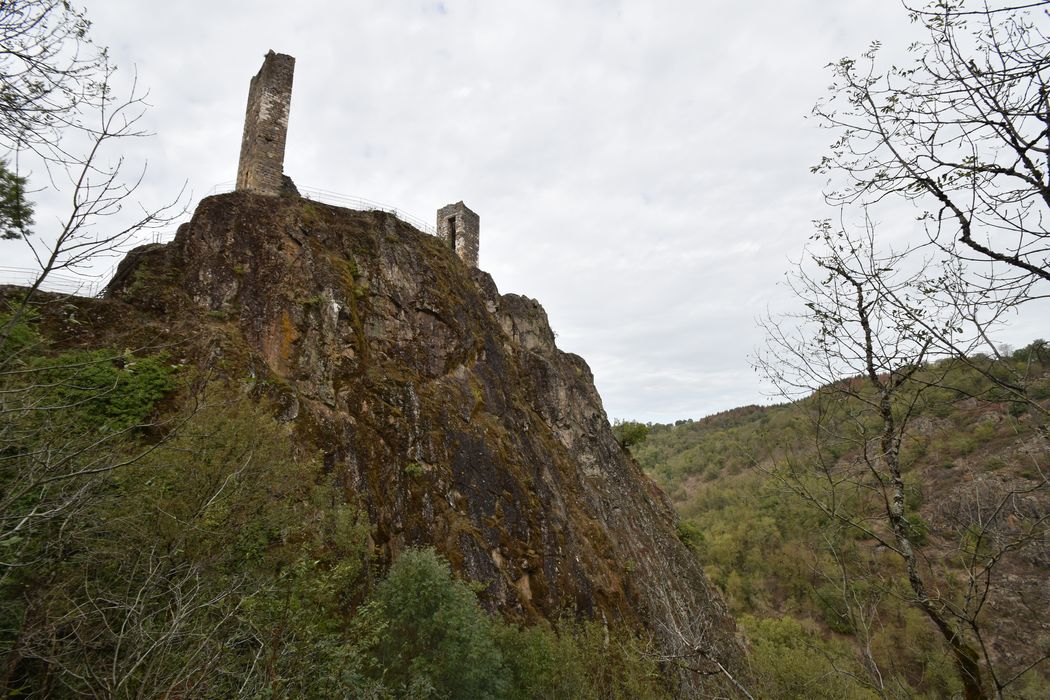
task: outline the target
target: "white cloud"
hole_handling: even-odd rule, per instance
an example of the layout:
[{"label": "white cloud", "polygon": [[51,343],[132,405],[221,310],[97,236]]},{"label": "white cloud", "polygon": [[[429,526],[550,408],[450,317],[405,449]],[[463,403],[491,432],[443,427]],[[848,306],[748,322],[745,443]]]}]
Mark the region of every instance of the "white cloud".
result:
[{"label": "white cloud", "polygon": [[899,4],[878,0],[725,3],[674,1],[361,0],[338,2],[96,0],[87,4],[97,38],[127,72],[134,64],[151,93],[150,127],[158,133],[135,153],[150,160],[148,195],[161,196],[188,179],[197,196],[234,177],[248,83],[269,48],[298,58],[285,169],[298,183],[393,204],[429,222],[438,206],[462,199],[482,217],[481,266],[492,273],[501,290],[534,296],[545,305],[562,347],[590,362],[610,415],[645,419],[693,417],[764,399],[746,357],[762,339],[753,321],[768,307],[788,303],[778,283],[792,258],[798,259],[814,218],[825,216],[818,179],[808,173],[830,138],[804,119],[829,82],[825,64],[882,38],[888,52],[900,51],[913,30]]}]

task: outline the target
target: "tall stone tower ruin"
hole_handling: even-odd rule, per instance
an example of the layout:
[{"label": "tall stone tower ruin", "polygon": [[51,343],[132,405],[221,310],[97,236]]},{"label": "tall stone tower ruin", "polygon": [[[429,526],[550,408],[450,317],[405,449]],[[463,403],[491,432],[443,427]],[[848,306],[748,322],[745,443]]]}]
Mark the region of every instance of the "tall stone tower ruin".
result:
[{"label": "tall stone tower ruin", "polygon": [[445,241],[453,251],[470,267],[477,268],[479,255],[479,235],[480,221],[479,216],[461,201],[441,208],[437,211],[437,222],[436,226],[438,237]]},{"label": "tall stone tower ruin", "polygon": [[295,59],[290,56],[276,53],[271,50],[266,55],[261,69],[251,81],[248,98],[236,185],[236,189],[267,195],[280,195],[282,188],[284,159]]}]

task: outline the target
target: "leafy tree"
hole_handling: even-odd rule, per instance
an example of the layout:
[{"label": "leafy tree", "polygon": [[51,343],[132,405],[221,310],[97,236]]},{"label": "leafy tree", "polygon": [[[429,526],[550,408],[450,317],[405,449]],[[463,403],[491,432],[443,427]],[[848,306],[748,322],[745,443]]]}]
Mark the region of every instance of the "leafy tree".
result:
[{"label": "leafy tree", "polygon": [[[847,648],[843,644],[825,640],[791,617],[760,619],[747,615],[740,621],[751,641],[750,658],[758,687],[764,698],[825,698],[829,700],[874,700],[881,695],[854,679],[860,672]],[[829,666],[841,668],[845,673],[828,673]]]},{"label": "leafy tree", "polygon": [[377,638],[372,648],[383,682],[413,697],[484,698],[502,698],[507,691],[507,674],[502,656],[494,638],[492,624],[478,603],[476,596],[466,583],[453,578],[448,563],[430,549],[406,551],[397,559],[365,610],[360,613],[358,623],[373,631]]},{"label": "leafy tree", "polygon": [[649,433],[650,427],[643,423],[635,421],[628,421],[617,419],[613,425],[613,432],[622,447],[627,448],[640,444],[645,440]]},{"label": "leafy tree", "polygon": [[663,676],[659,664],[664,661],[647,640],[641,639],[627,630],[595,621],[572,623],[563,621],[560,626],[554,661],[561,666],[557,683],[552,692],[543,693],[540,697],[571,697],[592,700],[655,700],[672,697],[662,682]]},{"label": "leafy tree", "polygon": [[[807,312],[768,323],[769,351],[758,363],[787,399],[817,391],[812,404],[812,451],[780,458],[772,474],[823,514],[827,522],[877,542],[899,560],[901,580],[885,592],[902,595],[929,620],[951,653],[965,698],[1000,697],[1026,667],[1046,661],[1045,651],[1034,647],[1023,662],[1007,670],[991,649],[985,627],[997,570],[1025,543],[1044,536],[1046,517],[1036,513],[1007,537],[997,519],[1018,497],[1048,489],[1045,455],[1037,455],[1035,480],[997,494],[975,488],[969,526],[961,527],[953,546],[965,573],[961,581],[929,564],[926,530],[911,496],[923,487],[908,483],[906,437],[915,415],[953,392],[983,400],[1009,400],[1030,413],[1045,434],[1049,412],[1033,395],[1032,365],[1016,364],[993,341],[995,330],[1015,308],[1044,299],[1050,279],[1050,178],[1045,159],[1050,150],[1048,0],[1016,4],[936,1],[907,11],[927,34],[912,46],[913,62],[881,69],[877,42],[859,59],[846,58],[833,65],[835,79],[829,97],[817,105],[813,114],[839,137],[814,170],[832,177],[827,199],[848,217],[850,206],[877,207],[894,198],[917,206],[923,233],[903,248],[884,245],[869,218],[860,232],[820,222],[809,258],[789,279]],[[951,383],[950,364],[926,366],[941,357],[967,366],[996,388],[993,392]],[[867,572],[851,569],[841,560],[844,578],[865,581]],[[875,688],[883,688],[877,669],[869,668]]]},{"label": "leafy tree", "polygon": [[5,163],[0,160],[0,238],[5,239],[21,238],[30,234],[30,227],[33,222],[33,209],[31,204],[27,201],[25,189],[26,179],[10,171]]},{"label": "leafy tree", "polygon": [[37,529],[26,536],[36,541],[34,565],[9,571],[0,589],[0,645],[5,671],[3,693],[55,697],[322,697],[371,695],[376,684],[363,676],[365,658],[356,641],[345,634],[354,598],[364,597],[368,529],[349,505],[332,504],[337,489],[321,476],[319,459],[297,453],[288,432],[262,407],[217,384],[179,413],[179,430],[128,466],[108,472],[74,518],[61,523],[63,536]]}]

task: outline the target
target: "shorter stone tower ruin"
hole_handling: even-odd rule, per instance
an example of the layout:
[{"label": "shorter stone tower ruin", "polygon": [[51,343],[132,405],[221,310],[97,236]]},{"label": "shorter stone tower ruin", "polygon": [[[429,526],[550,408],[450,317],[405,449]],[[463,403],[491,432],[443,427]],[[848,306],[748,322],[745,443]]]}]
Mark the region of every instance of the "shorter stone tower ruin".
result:
[{"label": "shorter stone tower ruin", "polygon": [[284,159],[295,59],[289,55],[278,54],[271,50],[266,54],[262,67],[250,84],[236,185],[236,189],[267,195],[279,195],[282,191]]},{"label": "shorter stone tower ruin", "polygon": [[441,208],[437,211],[437,235],[470,267],[477,268],[479,255],[479,216],[461,201]]}]

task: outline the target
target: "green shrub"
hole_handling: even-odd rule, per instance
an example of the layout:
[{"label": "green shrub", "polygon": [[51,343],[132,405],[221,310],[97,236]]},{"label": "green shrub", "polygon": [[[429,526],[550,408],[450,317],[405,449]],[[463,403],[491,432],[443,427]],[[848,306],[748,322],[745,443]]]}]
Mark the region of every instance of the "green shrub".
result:
[{"label": "green shrub", "polygon": [[562,624],[559,630],[559,642],[557,658],[563,665],[557,678],[558,683],[553,692],[539,697],[577,698],[589,700],[655,700],[671,697],[662,682],[662,676],[651,649],[627,630],[604,625],[595,621]]},{"label": "green shrub", "polygon": [[464,582],[453,578],[448,563],[431,549],[405,551],[396,561],[370,601],[357,616],[356,626],[369,630],[376,638],[369,651],[374,655],[373,669],[377,677],[397,693],[414,694],[431,688],[435,697],[484,699],[503,697],[508,687],[509,676],[494,637],[492,623],[480,606],[471,588]]},{"label": "green shrub", "polygon": [[509,700],[532,700],[538,698],[563,698],[605,700],[654,700],[668,697],[668,691],[662,686],[660,670],[646,647],[627,630],[607,627],[597,622],[580,622],[562,621],[557,632],[545,625],[522,628],[506,624],[496,624],[496,637],[509,672],[510,683],[505,698]]},{"label": "green shrub", "polygon": [[16,323],[11,323],[12,314],[0,314],[0,340],[0,357],[5,361],[19,353],[40,343],[40,336],[32,324],[36,316],[32,309],[26,309],[23,313],[22,318]]},{"label": "green shrub", "polygon": [[694,522],[687,520],[681,520],[678,525],[676,531],[679,539],[687,548],[696,553],[700,553],[704,550],[705,540],[703,532]]},{"label": "green shrub", "polygon": [[951,455],[964,456],[969,454],[975,450],[978,444],[976,438],[969,434],[958,433],[951,436],[946,442],[946,446]]},{"label": "green shrub", "polygon": [[986,442],[994,438],[997,433],[997,428],[996,424],[990,421],[983,421],[974,427],[971,432],[973,439],[980,443]]},{"label": "green shrub", "polygon": [[176,388],[176,366],[170,364],[164,355],[142,357],[103,350],[66,352],[54,357],[36,357],[32,362],[31,380],[46,386],[47,399],[53,407],[60,407],[77,413],[86,426],[108,431],[118,431],[144,423],[153,411],[156,404]]},{"label": "green shrub", "polygon": [[[63,541],[75,546],[38,547],[33,567],[18,567],[0,590],[0,644],[10,649],[13,640],[25,639],[62,659],[62,664],[24,666],[19,669],[19,697],[165,697],[177,686],[181,697],[359,697],[367,686],[352,680],[354,668],[363,666],[356,640],[344,634],[353,593],[363,588],[368,531],[350,506],[333,500],[340,492],[323,476],[320,460],[295,445],[287,427],[238,392],[216,385],[169,423],[176,427],[157,442],[145,443],[145,435],[126,435],[112,459],[127,460],[121,467],[106,470],[80,488],[92,487],[73,516],[62,520]],[[97,430],[93,422],[63,412],[62,437]],[[96,672],[102,667],[123,679],[117,689]],[[11,615],[23,601],[36,614],[13,620]],[[28,531],[48,546],[54,532]]]},{"label": "green shrub", "polygon": [[985,460],[984,467],[986,471],[996,471],[1006,467],[1006,462],[1000,457],[996,457],[992,456]]},{"label": "green shrub", "polygon": [[321,223],[323,218],[320,210],[313,202],[303,199],[301,209],[302,224],[308,228],[314,227]]},{"label": "green shrub", "polygon": [[1029,397],[1035,400],[1042,400],[1050,398],[1050,375],[1048,375],[1032,383],[1032,384],[1029,388]]},{"label": "green shrub", "polygon": [[507,664],[508,674],[507,699],[524,700],[549,697],[571,697],[584,683],[583,673],[574,664],[568,663],[564,655],[560,653],[558,636],[547,626],[536,626],[525,628],[505,624],[495,626],[496,642]]}]

